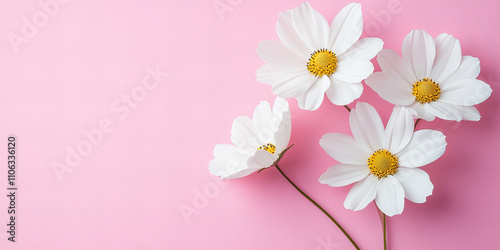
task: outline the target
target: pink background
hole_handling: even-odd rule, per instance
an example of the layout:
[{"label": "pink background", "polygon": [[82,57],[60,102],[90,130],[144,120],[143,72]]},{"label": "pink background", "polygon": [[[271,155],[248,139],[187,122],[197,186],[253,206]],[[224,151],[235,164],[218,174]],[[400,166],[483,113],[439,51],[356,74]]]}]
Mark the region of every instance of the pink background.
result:
[{"label": "pink background", "polygon": [[[225,0],[189,1],[61,1],[47,13],[37,1],[5,1],[0,2],[0,130],[1,152],[0,189],[6,192],[6,147],[8,134],[18,135],[17,209],[17,243],[6,241],[7,196],[0,196],[0,249],[353,249],[345,237],[324,215],[301,196],[273,168],[244,178],[221,183],[209,174],[208,166],[215,143],[229,143],[232,120],[241,115],[250,116],[260,100],[274,101],[269,86],[256,82],[255,69],[264,64],[254,51],[261,40],[277,40],[275,26],[279,12],[298,6],[302,1]],[[500,196],[499,139],[498,89],[500,84],[499,13],[500,3],[493,1],[393,1],[392,6],[385,1],[362,1],[366,36],[377,36],[384,40],[386,48],[394,49],[399,53],[403,38],[411,29],[424,29],[434,37],[443,32],[451,33],[461,41],[463,54],[479,57],[482,68],[479,78],[491,84],[494,91],[490,99],[478,106],[483,118],[478,122],[454,122],[438,120],[420,123],[419,128],[433,128],[444,132],[449,143],[446,154],[437,161],[423,168],[428,172],[435,187],[434,193],[424,205],[406,201],[404,214],[388,219],[389,246],[393,249],[500,249]],[[295,100],[290,100],[293,125],[291,143],[295,144],[281,163],[285,172],[338,219],[363,249],[382,249],[382,232],[374,204],[359,212],[347,211],[342,205],[349,188],[331,188],[318,182],[318,177],[335,162],[318,146],[319,137],[328,132],[350,133],[346,110],[327,101],[315,112],[299,110]],[[56,161],[64,165],[68,150],[86,144],[85,156],[58,179],[53,167]],[[369,102],[379,110],[384,121],[388,119],[392,106],[366,87],[360,100]],[[310,4],[330,21],[348,1],[314,1]],[[89,144],[82,130],[94,132],[102,121],[111,123],[112,129],[95,145]],[[8,34],[23,35],[24,17],[39,26],[23,43],[13,47]],[[168,74],[156,87],[146,90],[141,85],[142,79],[157,67]],[[121,100],[124,95],[133,95],[132,104],[127,107]],[[214,3],[226,8],[226,12],[218,13]],[[181,210],[193,212],[184,216]]]}]

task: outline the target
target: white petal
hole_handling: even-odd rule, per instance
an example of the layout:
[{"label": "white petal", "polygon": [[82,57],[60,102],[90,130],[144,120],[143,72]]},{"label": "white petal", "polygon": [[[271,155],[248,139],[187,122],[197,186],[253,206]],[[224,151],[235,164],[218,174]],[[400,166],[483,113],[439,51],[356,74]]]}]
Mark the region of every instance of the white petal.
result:
[{"label": "white petal", "polygon": [[274,114],[279,116],[283,114],[285,112],[290,112],[289,105],[286,99],[278,97],[277,96],[273,105],[273,112]]},{"label": "white petal", "polygon": [[376,195],[377,191],[378,178],[373,175],[368,175],[364,180],[360,181],[353,185],[348,194],[344,202],[344,206],[346,209],[350,209],[355,211],[360,210],[366,207],[370,202],[374,200]]},{"label": "white petal", "polygon": [[313,111],[320,107],[321,103],[322,103],[324,98],[325,92],[330,86],[330,82],[329,77],[325,75],[317,79],[317,80],[305,94],[297,98],[299,107],[305,110],[309,110]]},{"label": "white petal", "polygon": [[291,14],[292,10],[288,10],[288,11],[280,13],[276,27],[277,34],[282,42],[291,50],[296,52],[301,55],[308,55],[312,53],[309,47],[302,39],[295,29],[293,23]]},{"label": "white petal", "polygon": [[404,189],[405,197],[409,200],[416,203],[424,203],[427,196],[431,195],[434,187],[430,180],[428,174],[424,171],[418,168],[410,168],[400,167],[394,176],[397,179]]},{"label": "white petal", "polygon": [[380,179],[377,190],[377,194],[375,200],[378,208],[385,214],[389,216],[397,215],[402,213],[404,208],[404,203],[405,193],[403,188],[397,179],[390,175]]},{"label": "white petal", "polygon": [[291,15],[294,28],[298,35],[309,47],[311,53],[315,50],[324,48],[328,45],[329,31],[329,26],[325,18],[310,6],[308,2],[305,2],[291,11]]},{"label": "white petal", "polygon": [[258,147],[260,143],[257,139],[257,137],[254,131],[253,123],[250,118],[245,116],[237,117],[233,122],[231,133],[231,141],[239,148],[245,150],[253,151]]},{"label": "white petal", "polygon": [[217,144],[214,149],[213,153],[215,158],[222,159],[237,159],[239,160],[244,159],[248,159],[256,150],[255,148],[253,152],[251,152],[245,151],[233,145],[227,144]]},{"label": "white petal", "polygon": [[413,30],[406,36],[403,42],[402,51],[403,59],[407,67],[413,70],[417,79],[422,79],[430,76],[431,71],[436,53],[435,43],[433,38],[429,34],[422,30]]},{"label": "white petal", "polygon": [[424,108],[425,108],[427,112],[431,113],[436,116],[442,119],[447,120],[451,120],[460,121],[464,118],[463,117],[461,112],[457,110],[456,105],[449,104],[438,100],[433,102],[427,103],[424,104]]},{"label": "white petal", "polygon": [[257,51],[262,60],[269,64],[273,67],[277,69],[289,72],[295,72],[304,70],[306,67],[307,59],[305,60],[298,55],[294,52],[287,48],[283,43],[279,41],[274,41],[266,40],[259,43]]},{"label": "white petal", "polygon": [[376,110],[369,103],[358,102],[355,109],[350,112],[349,120],[352,133],[354,137],[359,144],[365,151],[372,152],[382,148],[383,146],[384,127],[382,123],[381,119]]},{"label": "white petal", "polygon": [[255,109],[253,113],[253,122],[254,128],[259,129],[269,127],[269,125],[273,116],[273,112],[272,111],[271,106],[268,102],[264,101],[261,101],[257,107],[255,107]]},{"label": "white petal", "polygon": [[209,164],[209,170],[212,174],[217,176],[221,176],[221,179],[228,178],[235,178],[245,176],[256,170],[248,169],[247,162],[248,158],[252,155],[248,152],[244,151],[232,145],[224,144],[217,144],[214,149],[214,158]]},{"label": "white petal", "polygon": [[415,97],[412,95],[412,91],[411,87],[397,80],[392,79],[389,77],[387,77],[387,73],[383,72],[375,72],[366,79],[365,78],[365,83],[370,87],[383,99],[393,104],[398,105],[410,105],[415,101]]},{"label": "white petal", "polygon": [[257,77],[257,81],[266,84],[273,86],[272,88],[273,94],[277,95],[281,97],[286,98],[296,97],[304,94],[310,87],[316,79],[314,75],[309,72],[305,69],[301,71],[295,72],[288,72],[280,70],[274,68],[268,64],[266,64],[258,69],[256,73]]},{"label": "white petal", "polygon": [[374,38],[370,37],[368,38],[364,38],[359,40],[355,43],[345,52],[338,56],[338,59],[341,60],[348,58],[357,59],[361,59],[370,60],[376,56],[380,52],[383,47],[384,42],[379,38]]},{"label": "white petal", "polygon": [[273,86],[288,79],[288,78],[297,77],[295,76],[302,73],[301,71],[293,72],[289,72],[277,69],[268,64],[265,64],[257,69],[256,73],[257,77],[257,79],[259,82]]},{"label": "white petal", "polygon": [[458,80],[467,79],[473,79],[477,78],[480,72],[480,64],[479,59],[471,56],[462,56],[461,64],[455,72],[443,82],[440,84],[443,86],[447,84],[449,82],[453,82]]},{"label": "white petal", "polygon": [[275,136],[275,140],[276,144],[275,144],[277,152],[280,153],[288,146],[290,138],[291,132],[291,118],[289,106],[288,102],[284,98],[276,97],[273,107],[273,118],[271,126],[276,131]]},{"label": "white petal", "polygon": [[413,72],[411,68],[407,67],[399,55],[393,50],[388,49],[384,49],[379,52],[377,56],[377,60],[379,64],[381,69],[384,73],[388,79],[393,79],[393,81],[401,85],[406,86],[411,88],[414,83],[418,80]]},{"label": "white petal", "polygon": [[444,135],[440,132],[435,130],[423,129],[415,132],[410,142],[405,149],[397,154],[398,162],[400,166],[412,168],[416,167],[420,167],[428,164],[436,160],[443,155],[446,149],[447,144]]},{"label": "white petal", "polygon": [[491,94],[492,90],[490,86],[486,83],[480,80],[476,79],[464,79],[453,82],[449,82],[445,85],[440,88],[442,92],[439,98],[439,101],[445,102],[450,104],[470,106],[478,104],[486,100]]},{"label": "white petal", "polygon": [[426,112],[425,106],[417,101],[413,101],[415,102],[411,105],[405,107],[408,108],[414,117],[415,118],[420,118],[430,122],[431,120],[432,122],[435,118],[435,115],[427,111]]},{"label": "white petal", "polygon": [[319,181],[320,183],[330,185],[328,186],[337,187],[344,186],[364,179],[371,173],[367,165],[362,166],[356,165],[342,164],[338,164],[329,168],[325,173],[320,176]]},{"label": "white petal", "polygon": [[361,5],[357,3],[351,3],[342,9],[336,16],[332,22],[330,29],[330,36],[328,46],[332,51],[338,55],[340,55],[348,49],[358,40],[362,33],[363,27],[363,22],[362,18]]},{"label": "white petal", "polygon": [[282,114],[282,119],[280,124],[275,135],[276,147],[277,153],[281,153],[288,145],[290,140],[291,132],[291,121],[290,112],[285,112],[283,113]]},{"label": "white petal", "polygon": [[337,67],[335,71],[332,75],[334,78],[348,83],[359,83],[373,73],[374,69],[373,64],[369,60],[363,59],[358,59],[346,58],[346,59],[338,61]]},{"label": "white petal", "polygon": [[260,169],[269,167],[277,160],[277,156],[272,154],[265,150],[257,150],[254,155],[249,158],[247,162],[249,168],[254,169]]},{"label": "white petal", "polygon": [[255,133],[259,141],[263,144],[272,142],[272,139],[274,139],[274,134],[276,131],[277,127],[272,128],[273,118],[273,113],[271,107],[269,103],[265,101],[261,101],[261,102],[255,109],[253,116],[253,125]]},{"label": "white petal", "polygon": [[479,121],[481,117],[481,116],[478,110],[473,106],[455,106],[456,109],[460,112],[461,112],[461,116],[463,117],[463,120],[475,121]]},{"label": "white petal", "polygon": [[385,133],[385,143],[384,147],[389,150],[392,154],[396,154],[406,147],[410,141],[412,137],[414,130],[414,123],[411,112],[406,109],[407,108],[401,108],[395,108],[392,113],[388,122],[387,127]]},{"label": "white petal", "polygon": [[231,179],[244,177],[251,174],[260,169],[246,169],[233,173],[235,174],[228,175],[230,176],[221,177],[221,181],[223,179]]},{"label": "white petal", "polygon": [[442,82],[455,72],[459,66],[461,62],[462,57],[461,48],[459,41],[451,35],[444,33],[436,37],[435,41],[436,51],[436,55],[430,78],[438,83]]},{"label": "white petal", "polygon": [[348,164],[361,165],[365,165],[372,152],[369,152],[359,146],[358,142],[352,137],[344,134],[338,133],[330,133],[323,135],[319,142],[322,148],[334,159],[342,163]]},{"label": "white petal", "polygon": [[[258,81],[262,83],[267,84],[272,86],[286,78],[290,76],[292,73],[289,72],[278,70],[274,68],[270,65],[269,64],[265,64],[256,70],[257,80]],[[299,73],[295,72],[293,74],[297,74]]]},{"label": "white petal", "polygon": [[311,87],[314,83],[316,81],[316,77],[308,71],[305,71],[283,80],[283,81],[273,86],[272,90],[274,94],[284,98],[288,98],[297,97],[305,94]]},{"label": "white petal", "polygon": [[360,83],[347,83],[334,78],[330,77],[331,82],[331,86],[327,89],[326,94],[329,99],[333,104],[338,105],[346,105],[352,103],[356,99],[360,97],[363,91],[363,85]]}]

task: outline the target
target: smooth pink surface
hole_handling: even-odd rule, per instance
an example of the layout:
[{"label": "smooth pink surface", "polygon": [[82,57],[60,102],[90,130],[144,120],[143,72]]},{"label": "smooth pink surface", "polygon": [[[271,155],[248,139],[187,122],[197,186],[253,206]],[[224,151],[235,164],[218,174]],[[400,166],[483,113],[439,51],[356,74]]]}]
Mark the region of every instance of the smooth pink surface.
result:
[{"label": "smooth pink surface", "polygon": [[[0,129],[1,153],[0,188],[6,190],[6,156],[7,134],[18,135],[18,230],[15,244],[6,240],[7,196],[0,196],[0,249],[353,249],[345,237],[323,214],[297,193],[275,169],[222,183],[209,174],[208,166],[215,143],[229,143],[232,120],[241,115],[250,116],[260,100],[274,101],[269,86],[256,82],[255,69],[264,64],[254,51],[261,40],[278,40],[275,29],[278,14],[299,5],[302,1],[225,0],[189,1],[61,1],[46,21],[38,1],[0,1],[0,56]],[[478,122],[452,122],[439,120],[421,123],[418,128],[433,128],[444,132],[449,144],[445,156],[424,168],[429,174],[436,190],[424,205],[406,201],[404,214],[388,219],[389,248],[395,249],[500,249],[499,229],[500,217],[500,170],[498,162],[500,135],[497,91],[500,85],[499,14],[500,2],[493,1],[393,1],[362,1],[366,36],[379,36],[385,43],[384,48],[394,49],[399,53],[403,38],[411,29],[423,29],[435,36],[443,32],[451,33],[460,40],[463,54],[479,57],[482,68],[479,78],[491,84],[494,91],[490,99],[478,106],[483,118]],[[336,217],[363,249],[382,249],[382,230],[373,203],[359,213],[344,209],[343,202],[350,187],[331,188],[318,182],[318,177],[335,162],[318,146],[319,137],[328,132],[350,133],[346,110],[327,101],[315,112],[299,110],[295,100],[290,100],[293,125],[291,143],[295,144],[281,163],[285,172]],[[60,181],[54,171],[55,161],[65,165],[68,147],[74,149],[88,141],[82,131],[98,129],[101,122],[110,123],[113,130],[105,135]],[[24,17],[43,26],[15,50],[9,40],[9,33],[22,34]],[[310,4],[330,21],[349,1],[314,1]],[[360,101],[368,101],[377,108],[386,123],[392,107],[366,86]],[[154,88],[140,93],[141,84],[149,69],[158,67],[169,74]],[[126,107],[121,96],[135,94],[134,103]],[[214,4],[225,10],[218,14]]]}]

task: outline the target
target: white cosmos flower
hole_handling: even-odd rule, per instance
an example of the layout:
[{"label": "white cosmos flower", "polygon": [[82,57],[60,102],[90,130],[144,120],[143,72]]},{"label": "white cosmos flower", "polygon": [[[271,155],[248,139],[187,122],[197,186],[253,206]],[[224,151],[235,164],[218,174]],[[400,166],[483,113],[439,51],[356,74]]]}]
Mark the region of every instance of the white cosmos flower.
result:
[{"label": "white cosmos flower", "polygon": [[354,183],[347,196],[344,205],[347,209],[358,210],[365,208],[371,201],[375,200],[377,206],[384,214],[391,216],[402,213],[404,206],[404,198],[416,203],[422,203],[426,201],[426,197],[432,194],[433,186],[427,173],[418,168],[436,160],[445,152],[446,146],[445,136],[439,131],[425,129],[414,132],[414,125],[412,114],[405,108],[396,108],[393,112],[385,129],[377,112],[372,106],[366,103],[357,103],[356,108],[351,111],[349,119],[350,125],[354,138],[345,134],[335,133],[325,134],[320,141],[320,145],[329,155],[340,163],[330,168],[319,178],[319,182],[334,187],[344,186]]},{"label": "white cosmos flower", "polygon": [[277,97],[272,110],[269,102],[263,101],[256,107],[253,115],[253,119],[243,116],[236,118],[233,122],[231,133],[231,140],[234,145],[226,144],[217,144],[213,152],[215,158],[209,164],[209,169],[212,174],[217,176],[221,176],[221,179],[243,177],[261,169],[269,167],[279,158],[279,154],[287,147],[290,139],[291,129],[291,123],[290,112],[288,102],[284,99]]},{"label": "white cosmos flower", "polygon": [[441,34],[434,39],[429,34],[422,30],[413,30],[404,39],[402,47],[402,58],[393,50],[384,49],[378,54],[377,59],[382,71],[373,74],[364,81],[384,99],[393,104],[407,107],[417,117],[430,121],[434,120],[436,116],[442,119],[459,121],[464,120],[471,120],[476,121],[480,119],[480,115],[477,109],[473,106],[486,100],[490,95],[492,91],[489,85],[476,78],[480,72],[479,59],[469,56],[462,56],[460,42],[452,36],[445,33]]},{"label": "white cosmos flower", "polygon": [[306,2],[294,9],[281,13],[278,19],[276,30],[281,41],[262,41],[257,50],[258,54],[267,64],[257,70],[257,80],[265,84],[271,85],[274,94],[284,98],[296,98],[300,108],[307,110],[316,110],[322,104],[325,93],[332,103],[339,105],[345,105],[360,97],[364,88],[360,82],[371,74],[374,68],[370,60],[383,48],[383,41],[378,38],[366,38],[358,40],[362,34],[363,24],[361,8],[360,4],[351,3],[341,10],[329,26],[325,18]]}]

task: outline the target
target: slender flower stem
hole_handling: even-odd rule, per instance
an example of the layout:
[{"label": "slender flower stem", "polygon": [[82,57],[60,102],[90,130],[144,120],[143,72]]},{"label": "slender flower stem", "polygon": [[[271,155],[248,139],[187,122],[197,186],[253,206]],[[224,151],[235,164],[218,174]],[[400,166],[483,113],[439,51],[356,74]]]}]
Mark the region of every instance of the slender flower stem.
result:
[{"label": "slender flower stem", "polygon": [[387,230],[386,219],[387,221],[386,216],[387,215],[383,214],[383,229],[384,245],[384,250],[387,250],[387,234],[386,232]]},{"label": "slender flower stem", "polygon": [[346,105],[344,105],[345,108],[350,112],[351,112],[351,108],[350,108]]},{"label": "slender flower stem", "polygon": [[414,127],[414,131],[416,129],[419,122],[420,122],[421,118],[418,118],[415,122]]},{"label": "slender flower stem", "polygon": [[336,224],[336,225],[344,234],[350,241],[357,250],[359,250],[360,249],[354,241],[349,235],[335,219],[322,207],[309,196],[304,192],[295,184],[290,180],[276,163],[274,165],[278,170],[291,185],[305,197],[319,209],[331,220]]}]

